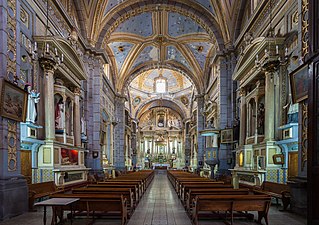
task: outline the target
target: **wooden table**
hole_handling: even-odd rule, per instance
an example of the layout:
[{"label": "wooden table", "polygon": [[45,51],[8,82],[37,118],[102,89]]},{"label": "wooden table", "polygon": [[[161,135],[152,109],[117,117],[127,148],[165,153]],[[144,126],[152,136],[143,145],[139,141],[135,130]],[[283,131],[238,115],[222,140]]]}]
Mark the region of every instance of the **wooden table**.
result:
[{"label": "wooden table", "polygon": [[[46,225],[46,206],[53,206],[51,207],[60,206],[70,206],[71,214],[71,225],[72,223],[72,206],[75,202],[79,201],[79,198],[52,198],[50,199],[36,203],[35,202],[35,206],[44,206],[44,211],[43,224]],[[52,222],[54,222],[51,224],[56,224],[56,218],[55,211],[53,208]],[[61,220],[62,222],[62,217]]]}]

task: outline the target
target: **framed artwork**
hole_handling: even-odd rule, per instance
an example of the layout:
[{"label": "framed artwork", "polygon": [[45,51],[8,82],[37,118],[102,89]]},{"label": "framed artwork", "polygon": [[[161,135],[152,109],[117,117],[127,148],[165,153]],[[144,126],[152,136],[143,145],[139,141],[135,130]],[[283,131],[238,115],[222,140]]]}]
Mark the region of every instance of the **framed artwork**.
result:
[{"label": "framed artwork", "polygon": [[297,103],[302,101],[303,100],[308,98],[308,87],[309,75],[308,66],[304,66],[297,68],[295,71],[290,74],[291,89],[292,93],[292,97],[293,103]]},{"label": "framed artwork", "polygon": [[1,104],[0,111],[0,115],[7,118],[20,122],[24,122],[26,118],[27,103],[27,99],[28,95],[26,91],[23,90],[17,86],[5,80],[2,80],[1,97],[0,106]]},{"label": "framed artwork", "polygon": [[221,130],[221,143],[232,143],[233,141],[233,129],[223,129],[225,130]]},{"label": "framed artwork", "polygon": [[282,154],[275,154],[271,157],[273,158],[273,163],[277,165],[283,165],[284,163],[284,155]]}]

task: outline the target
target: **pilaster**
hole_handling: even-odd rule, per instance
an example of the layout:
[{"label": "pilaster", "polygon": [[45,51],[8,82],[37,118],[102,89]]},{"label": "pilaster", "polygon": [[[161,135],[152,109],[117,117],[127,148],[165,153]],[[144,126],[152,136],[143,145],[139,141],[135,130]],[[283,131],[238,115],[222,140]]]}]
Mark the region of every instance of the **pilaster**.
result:
[{"label": "pilaster", "polygon": [[246,135],[246,116],[247,118],[246,112],[247,114],[246,105],[246,93],[245,89],[241,88],[240,91],[240,111],[240,133],[239,142],[239,146],[243,146],[245,143]]},{"label": "pilaster", "polygon": [[43,67],[44,71],[44,87],[45,93],[46,95],[44,99],[46,99],[45,106],[45,138],[47,142],[53,142],[55,139],[55,128],[54,101],[54,77],[55,65],[53,61],[47,60],[44,59],[40,60],[40,65]]},{"label": "pilaster", "polygon": [[266,71],[265,74],[265,123],[265,141],[273,141],[274,139],[274,128],[275,130],[274,123],[274,119],[275,113],[274,106],[275,102],[274,95],[274,71]]},{"label": "pilaster", "polygon": [[[28,210],[28,193],[27,182],[21,175],[20,142],[20,124],[19,122],[0,117],[0,221],[23,213]],[[15,77],[19,78],[20,72],[20,57],[19,46],[20,39],[19,2],[16,0],[9,0],[7,1],[0,1],[0,39],[1,43],[0,48],[0,79],[4,78],[10,81],[13,81]]]},{"label": "pilaster", "polygon": [[80,95],[81,91],[79,87],[76,87],[74,91],[75,96],[74,101],[74,142],[76,147],[81,147],[81,129],[80,112]]},{"label": "pilaster", "polygon": [[114,153],[114,163],[115,167],[119,170],[125,170],[125,100],[126,100],[124,96],[117,95],[115,101],[115,111],[116,125],[114,129],[115,139],[114,146],[115,144]]},{"label": "pilaster", "polygon": [[205,146],[205,137],[203,137],[199,132],[205,129],[204,123],[205,125],[205,118],[200,109],[203,109],[205,104],[204,95],[197,95],[196,98],[198,110],[197,111],[197,145],[198,143],[197,149],[197,169],[198,169],[202,168],[204,164]]}]

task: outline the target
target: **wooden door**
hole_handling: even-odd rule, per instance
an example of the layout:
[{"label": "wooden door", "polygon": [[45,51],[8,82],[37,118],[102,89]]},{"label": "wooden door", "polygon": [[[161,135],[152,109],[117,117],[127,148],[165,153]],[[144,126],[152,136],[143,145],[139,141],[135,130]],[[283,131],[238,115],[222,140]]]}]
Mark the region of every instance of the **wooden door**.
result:
[{"label": "wooden door", "polygon": [[24,175],[28,183],[32,183],[32,152],[29,150],[21,150],[21,174]]},{"label": "wooden door", "polygon": [[288,178],[294,177],[298,176],[298,152],[289,152],[288,157]]}]

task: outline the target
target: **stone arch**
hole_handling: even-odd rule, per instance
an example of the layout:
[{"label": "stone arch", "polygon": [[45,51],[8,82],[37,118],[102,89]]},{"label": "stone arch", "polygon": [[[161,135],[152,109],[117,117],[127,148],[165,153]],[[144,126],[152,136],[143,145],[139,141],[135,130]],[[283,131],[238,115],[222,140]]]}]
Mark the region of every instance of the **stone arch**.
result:
[{"label": "stone arch", "polygon": [[149,109],[157,107],[164,107],[169,108],[175,111],[176,111],[184,120],[187,116],[185,112],[177,103],[167,99],[154,99],[150,101],[148,101],[146,102],[139,107],[134,116],[137,120],[147,109]]},{"label": "stone arch", "polygon": [[[194,85],[197,91],[200,93],[204,92],[204,86],[202,78],[199,76],[197,76],[182,65],[178,65],[180,66],[178,67],[175,65],[165,64],[167,65],[162,65],[161,68],[165,69],[169,69],[171,70],[180,72],[191,81]],[[142,67],[129,73],[125,76],[118,80],[117,86],[117,90],[122,94],[124,94],[125,89],[128,87],[132,80],[138,76],[143,72],[147,71],[148,70],[155,69],[153,64],[147,64]]]}]

